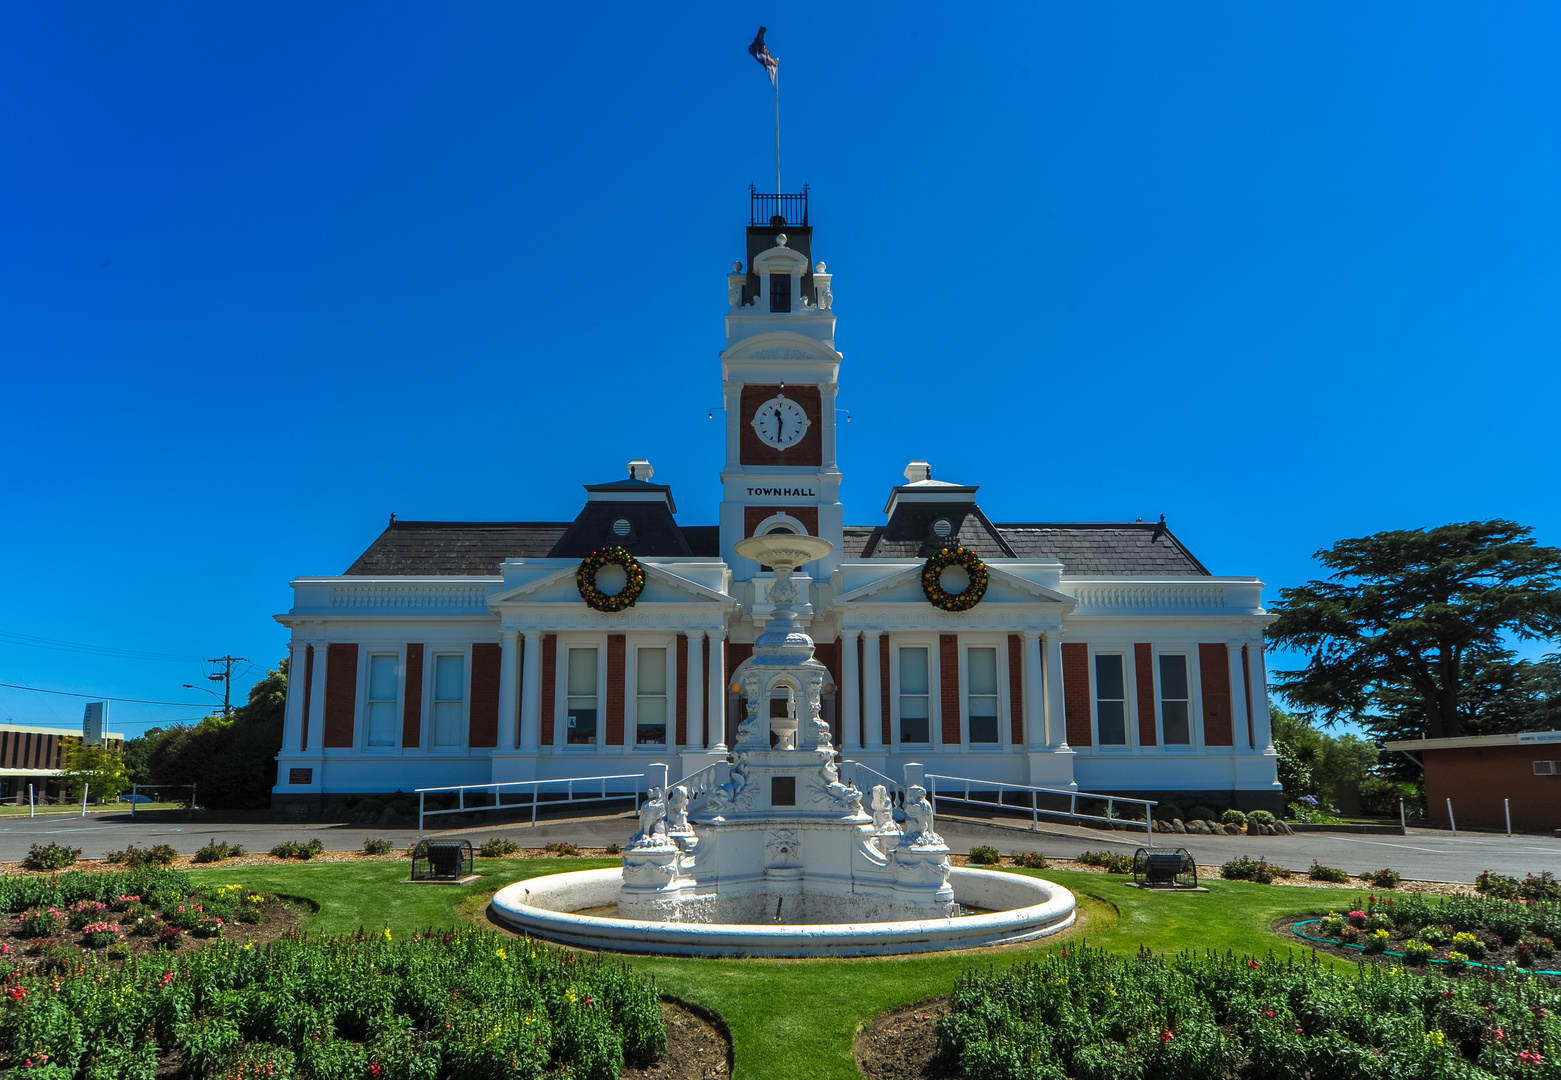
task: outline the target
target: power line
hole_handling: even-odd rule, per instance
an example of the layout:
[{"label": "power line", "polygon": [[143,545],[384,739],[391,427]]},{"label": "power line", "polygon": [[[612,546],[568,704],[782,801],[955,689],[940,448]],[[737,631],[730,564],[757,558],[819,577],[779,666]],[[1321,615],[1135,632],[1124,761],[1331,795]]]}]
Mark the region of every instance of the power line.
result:
[{"label": "power line", "polygon": [[174,662],[200,662],[203,658],[191,655],[153,653],[51,639],[20,634],[0,629],[0,644],[9,644],[60,651],[73,652],[122,658]]},{"label": "power line", "polygon": [[207,705],[142,699],[135,699],[98,694],[87,694],[61,691],[32,687],[16,684],[0,683],[0,687],[9,688],[62,696],[69,696],[99,700],[161,705],[203,709],[209,709]]}]

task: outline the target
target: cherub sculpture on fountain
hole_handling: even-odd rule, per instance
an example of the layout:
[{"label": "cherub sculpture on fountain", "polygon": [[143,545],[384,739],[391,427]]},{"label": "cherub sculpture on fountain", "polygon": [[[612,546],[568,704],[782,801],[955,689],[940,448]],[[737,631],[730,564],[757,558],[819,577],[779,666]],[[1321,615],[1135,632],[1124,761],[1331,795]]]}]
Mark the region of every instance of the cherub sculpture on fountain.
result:
[{"label": "cherub sculpture on fountain", "polygon": [[926,797],[926,789],[919,785],[911,785],[907,791],[905,806],[905,833],[907,845],[913,848],[945,847],[943,839],[933,830],[934,809]]}]

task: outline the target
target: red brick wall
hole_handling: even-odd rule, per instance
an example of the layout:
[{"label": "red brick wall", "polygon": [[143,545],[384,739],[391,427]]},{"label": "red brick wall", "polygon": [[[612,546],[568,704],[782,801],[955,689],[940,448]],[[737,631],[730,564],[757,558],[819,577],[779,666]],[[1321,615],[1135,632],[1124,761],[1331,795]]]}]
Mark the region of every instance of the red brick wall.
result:
[{"label": "red brick wall", "polygon": [[540,678],[540,741],[543,746],[552,746],[555,735],[555,691],[557,636],[553,634],[545,634],[541,639],[539,671],[526,677]]},{"label": "red brick wall", "polygon": [[753,536],[759,523],[784,510],[787,515],[795,518],[812,535],[818,535],[818,508],[814,506],[776,506],[748,506],[744,508],[744,536]]},{"label": "red brick wall", "polygon": [[879,636],[880,667],[881,717],[882,737],[885,747],[890,746],[892,739],[892,731],[890,651],[890,634],[884,633]]},{"label": "red brick wall", "polygon": [[300,750],[308,750],[308,745],[315,648],[311,645],[307,645],[305,651],[304,698]]},{"label": "red brick wall", "polygon": [[678,691],[676,703],[675,734],[675,746],[682,746],[687,744],[687,725],[689,690],[687,683],[689,641],[686,634],[678,634],[676,640],[675,668]]},{"label": "red brick wall", "polygon": [[1143,747],[1157,745],[1156,716],[1156,706],[1154,690],[1153,652],[1151,643],[1138,643],[1134,646],[1139,736],[1140,743]]},{"label": "red brick wall", "polygon": [[1204,743],[1209,746],[1233,746],[1232,708],[1228,650],[1224,643],[1201,643],[1199,648],[1200,683],[1202,691],[1204,720]]},{"label": "red brick wall", "polygon": [[1082,643],[1063,643],[1061,647],[1066,731],[1069,744],[1075,746],[1092,746],[1091,699],[1092,695],[1089,666],[1088,646]]},{"label": "red brick wall", "polygon": [[625,746],[625,700],[626,634],[610,634],[607,641],[605,745]]},{"label": "red brick wall", "polygon": [[953,634],[942,634],[939,640],[941,723],[942,739],[945,745],[958,745],[962,742],[961,719],[961,701],[958,662],[958,637]]},{"label": "red brick wall", "polygon": [[769,385],[753,384],[744,386],[741,392],[738,421],[740,445],[740,462],[751,465],[819,466],[822,460],[822,440],[821,391],[816,385],[788,385],[783,392],[804,410],[810,422],[807,432],[797,444],[785,450],[775,449],[762,441],[752,425],[755,412],[762,403],[782,392],[779,384]]},{"label": "red brick wall", "polygon": [[327,657],[326,688],[322,738],[322,746],[336,748],[353,746],[358,653],[358,644],[329,644]]},{"label": "red brick wall", "polygon": [[469,713],[469,748],[493,748],[497,744],[498,710],[500,689],[501,647],[498,643],[474,643],[472,647],[471,698]]},{"label": "red brick wall", "polygon": [[420,746],[421,703],[424,655],[424,645],[420,643],[409,643],[406,647],[406,663],[405,696],[403,706],[403,728],[402,745],[406,748],[416,748]]},{"label": "red brick wall", "polygon": [[1008,657],[1011,722],[1011,741],[1015,747],[1024,745],[1023,724],[1023,670],[1024,664],[1023,641],[1021,635],[1008,635]]},{"label": "red brick wall", "polygon": [[1452,799],[1454,819],[1459,826],[1505,830],[1504,798],[1510,801],[1513,828],[1547,832],[1561,827],[1561,776],[1535,776],[1532,761],[1561,759],[1561,743],[1517,746],[1473,747],[1425,751],[1423,755],[1427,806],[1432,824],[1447,825],[1446,799]]}]

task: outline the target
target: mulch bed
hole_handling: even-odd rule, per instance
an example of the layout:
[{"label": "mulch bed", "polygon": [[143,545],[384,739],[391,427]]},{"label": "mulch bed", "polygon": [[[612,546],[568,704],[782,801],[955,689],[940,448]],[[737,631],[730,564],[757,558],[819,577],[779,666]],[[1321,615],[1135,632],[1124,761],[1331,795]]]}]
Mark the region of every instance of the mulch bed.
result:
[{"label": "mulch bed", "polygon": [[[1448,977],[1477,977],[1490,972],[1490,968],[1502,969],[1509,961],[1515,962],[1515,949],[1510,945],[1491,950],[1476,962],[1487,966],[1462,968],[1449,964],[1433,963],[1414,965],[1404,964],[1402,957],[1369,952],[1360,948],[1352,948],[1333,940],[1315,941],[1296,933],[1296,924],[1318,916],[1310,915],[1300,918],[1293,915],[1274,919],[1270,927],[1277,935],[1298,946],[1329,954],[1354,962],[1401,966],[1412,972],[1444,975]],[[1561,971],[1561,954],[1539,962],[1540,969]],[[1387,949],[1401,953],[1405,941],[1394,934]],[[1538,975],[1543,982],[1561,985],[1561,976]],[[1314,922],[1301,929],[1317,937],[1323,937]],[[1447,948],[1437,948],[1436,959],[1445,958]],[[1518,968],[1524,974],[1533,974],[1533,969]]]},{"label": "mulch bed", "polygon": [[[1277,878],[1273,883],[1315,888],[1353,891],[1365,894],[1386,892],[1364,877],[1353,877],[1342,883],[1315,881],[1307,878],[1307,869],[1294,870],[1289,878]],[[1479,896],[1479,892],[1472,883],[1410,880],[1405,878],[1393,892],[1440,895]],[[1082,863],[1067,858],[1052,858],[1048,856],[1048,869],[1104,874],[1112,872],[1101,867]],[[974,862],[966,854],[951,854],[952,865],[994,869],[1016,869],[1009,856],[1005,855],[1003,863],[995,866]],[[1221,868],[1217,865],[1198,865],[1197,870],[1201,884],[1204,879],[1221,880]]]},{"label": "mulch bed", "polygon": [[939,1055],[938,1022],[951,1011],[947,995],[928,999],[881,1014],[858,1031],[854,1040],[853,1053],[857,1066],[866,1080],[960,1080],[956,1061]]},{"label": "mulch bed", "polygon": [[667,1051],[661,1060],[644,1069],[627,1067],[620,1076],[636,1080],[724,1080],[733,1074],[733,1053],[730,1032],[719,1014],[669,996],[661,998],[661,1012],[668,1034]]}]

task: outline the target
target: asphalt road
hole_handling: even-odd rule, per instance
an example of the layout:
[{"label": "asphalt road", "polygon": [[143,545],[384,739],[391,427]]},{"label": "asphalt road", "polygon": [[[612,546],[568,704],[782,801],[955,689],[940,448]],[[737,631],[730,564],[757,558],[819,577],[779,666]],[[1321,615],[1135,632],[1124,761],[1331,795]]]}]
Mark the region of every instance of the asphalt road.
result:
[{"label": "asphalt road", "polygon": [[[1277,864],[1304,871],[1313,860],[1356,873],[1390,867],[1411,878],[1471,882],[1483,869],[1518,876],[1547,869],[1561,876],[1561,839],[1538,836],[1506,836],[1411,829],[1408,837],[1310,833],[1287,837],[1176,836],[1174,846],[1185,846],[1200,864],[1219,864],[1238,855],[1265,856]],[[247,823],[132,820],[126,814],[81,817],[0,818],[0,861],[20,861],[33,843],[59,843],[82,848],[88,858],[134,843],[142,847],[165,843],[188,855],[212,838],[262,852],[285,840],[320,838],[328,850],[358,849],[366,837],[384,837],[403,847],[415,842],[418,831],[364,825]],[[1044,824],[1035,832],[1026,823],[1014,825],[942,815],[937,829],[957,852],[988,844],[1006,854],[1036,850],[1055,857],[1073,857],[1083,850],[1108,848],[1129,852],[1144,842],[1140,834]],[[506,836],[529,848],[560,840],[595,847],[628,840],[636,825],[631,815],[620,814],[543,822],[534,827],[521,823],[502,823],[428,833],[468,838],[477,844],[491,836]],[[1173,837],[1157,833],[1157,842],[1172,847]]]}]

